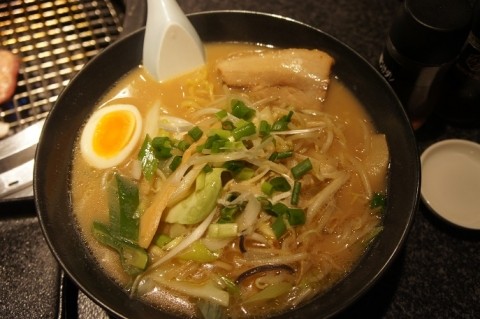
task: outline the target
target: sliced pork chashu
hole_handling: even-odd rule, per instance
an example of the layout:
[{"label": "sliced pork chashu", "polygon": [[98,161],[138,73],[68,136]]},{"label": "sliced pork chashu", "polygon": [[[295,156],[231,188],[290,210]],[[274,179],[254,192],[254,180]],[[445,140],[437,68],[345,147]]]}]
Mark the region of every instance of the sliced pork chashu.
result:
[{"label": "sliced pork chashu", "polygon": [[275,97],[282,99],[289,104],[294,103],[298,106],[307,107],[314,105],[320,105],[325,98],[330,80],[330,75],[334,60],[329,54],[319,50],[297,49],[254,51],[231,56],[217,63],[217,68],[223,82],[229,86],[249,89],[256,99]]}]

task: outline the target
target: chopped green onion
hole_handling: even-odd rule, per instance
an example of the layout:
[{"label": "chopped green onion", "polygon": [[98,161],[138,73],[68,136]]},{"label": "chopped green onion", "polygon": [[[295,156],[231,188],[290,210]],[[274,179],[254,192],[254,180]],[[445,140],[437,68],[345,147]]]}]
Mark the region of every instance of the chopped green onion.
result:
[{"label": "chopped green onion", "polygon": [[283,152],[273,152],[269,158],[270,161],[274,161],[283,159],[288,158],[293,156],[293,151],[285,151]]},{"label": "chopped green onion", "polygon": [[241,141],[236,141],[230,142],[232,141],[226,141],[224,147],[226,151],[230,151],[245,150],[245,146],[243,142]]},{"label": "chopped green onion", "polygon": [[277,239],[279,238],[286,232],[287,228],[287,227],[283,218],[283,216],[278,216],[273,222],[271,226],[272,229]]},{"label": "chopped green onion", "polygon": [[259,122],[259,133],[260,137],[264,137],[269,135],[271,130],[271,126],[267,121],[263,120]]},{"label": "chopped green onion", "polygon": [[161,248],[162,248],[170,242],[172,241],[172,238],[167,235],[163,234],[161,234],[156,238],[155,243],[155,245]]},{"label": "chopped green onion", "polygon": [[180,140],[176,146],[179,150],[183,152],[187,150],[190,146],[190,144],[186,141],[185,140],[181,140],[181,142]]},{"label": "chopped green onion", "polygon": [[252,122],[250,121],[245,120],[241,119],[238,119],[240,120],[236,121],[235,126],[237,128],[243,127],[244,126]]},{"label": "chopped green onion", "polygon": [[272,204],[266,197],[260,196],[256,198],[260,203],[263,210],[267,212],[269,212],[270,211],[272,207]]},{"label": "chopped green onion", "polygon": [[211,129],[208,133],[209,136],[216,135],[220,138],[226,140],[228,140],[231,136],[231,132],[230,130],[220,129]]},{"label": "chopped green onion", "polygon": [[386,206],[386,195],[382,193],[375,192],[372,196],[371,200],[370,201],[370,208],[373,209],[379,209],[382,213]]},{"label": "chopped green onion", "polygon": [[270,182],[266,181],[261,184],[261,191],[268,196],[270,196],[272,195],[274,190],[273,186]]},{"label": "chopped green onion", "polygon": [[295,179],[299,179],[309,171],[313,168],[312,164],[309,158],[306,158],[306,159],[297,164],[296,166],[292,167],[291,171],[293,176]]},{"label": "chopped green onion", "polygon": [[206,165],[202,168],[202,172],[207,173],[209,173],[213,171],[213,169],[211,165]]},{"label": "chopped green onion", "polygon": [[244,181],[252,178],[255,174],[255,170],[251,168],[247,167],[245,167],[242,169],[234,176],[235,180],[240,181]]},{"label": "chopped green onion", "polygon": [[169,167],[171,171],[175,171],[180,165],[182,161],[182,156],[175,156],[172,160],[170,164],[169,163]]},{"label": "chopped green onion", "polygon": [[223,167],[234,174],[234,175],[241,171],[246,165],[244,161],[238,160],[231,160],[233,161],[228,161],[223,164]]},{"label": "chopped green onion", "polygon": [[203,132],[198,126],[194,126],[193,128],[188,131],[188,135],[195,141],[197,141],[202,137],[203,133]]},{"label": "chopped green onion", "polygon": [[248,120],[255,116],[256,111],[254,109],[247,107],[243,101],[234,99],[231,102],[232,114],[238,118],[246,120]]},{"label": "chopped green onion", "polygon": [[288,130],[288,124],[290,123],[292,115],[293,115],[293,111],[290,111],[288,114],[283,116],[273,123],[272,128],[271,126],[271,131],[284,131]]},{"label": "chopped green onion", "polygon": [[290,225],[293,226],[301,225],[305,224],[306,218],[306,217],[305,213],[303,209],[295,208],[290,208],[288,211],[288,220]]},{"label": "chopped green onion", "polygon": [[212,144],[212,145],[211,149],[212,153],[219,153],[225,149],[226,140],[215,140]]},{"label": "chopped green onion", "polygon": [[237,205],[232,205],[234,206],[224,206],[220,211],[220,217],[218,221],[219,224],[227,223],[231,223],[235,221],[236,216],[239,212],[241,208]]},{"label": "chopped green onion", "polygon": [[292,188],[291,187],[287,180],[283,177],[279,176],[277,176],[268,181],[263,182],[261,186],[261,188],[262,192],[269,196],[271,196],[275,191],[284,192],[288,191]]},{"label": "chopped green onion", "polygon": [[294,205],[298,205],[300,196],[301,188],[301,182],[299,181],[295,181],[294,184],[291,197],[291,204]]},{"label": "chopped green onion", "polygon": [[232,135],[236,141],[240,140],[242,138],[253,135],[256,133],[256,128],[254,124],[255,123],[249,122],[245,125],[240,127],[238,127],[232,130]]},{"label": "chopped green onion", "polygon": [[222,138],[218,135],[215,134],[208,137],[204,144],[204,149],[211,149],[215,141],[222,140]]},{"label": "chopped green onion", "polygon": [[278,202],[280,203],[277,203],[273,204],[270,210],[274,215],[275,216],[279,217],[284,215],[288,215],[289,209],[285,204]]},{"label": "chopped green onion", "polygon": [[157,136],[152,139],[152,145],[155,149],[159,149],[163,147],[167,147],[171,148],[172,147],[170,138],[166,136]]},{"label": "chopped green onion", "polygon": [[271,226],[272,229],[276,237],[279,238],[285,233],[287,227],[285,221],[286,218],[291,226],[296,226],[305,224],[306,216],[304,210],[299,208],[290,208],[282,203],[277,203],[266,209],[266,212],[276,217]]},{"label": "chopped green onion", "polygon": [[151,144],[155,151],[155,155],[159,160],[171,158],[172,154],[171,152],[174,147],[175,142],[168,137],[166,136],[159,136],[152,139]]},{"label": "chopped green onion", "polygon": [[227,117],[228,116],[228,112],[225,110],[221,110],[216,113],[215,114],[216,117],[220,120],[221,120]]},{"label": "chopped green onion", "polygon": [[285,192],[291,190],[291,187],[287,180],[283,177],[279,176],[273,178],[269,181],[272,185],[275,191]]}]

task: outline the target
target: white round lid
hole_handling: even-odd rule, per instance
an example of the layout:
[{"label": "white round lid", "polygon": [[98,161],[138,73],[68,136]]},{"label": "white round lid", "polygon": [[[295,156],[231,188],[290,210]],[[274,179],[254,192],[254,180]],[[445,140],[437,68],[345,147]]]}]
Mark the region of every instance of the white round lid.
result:
[{"label": "white round lid", "polygon": [[422,181],[421,188],[421,196],[425,204],[433,211],[446,220],[456,225],[466,228],[480,230],[480,144],[466,140],[456,139],[449,139],[433,144],[424,151],[421,156]]}]

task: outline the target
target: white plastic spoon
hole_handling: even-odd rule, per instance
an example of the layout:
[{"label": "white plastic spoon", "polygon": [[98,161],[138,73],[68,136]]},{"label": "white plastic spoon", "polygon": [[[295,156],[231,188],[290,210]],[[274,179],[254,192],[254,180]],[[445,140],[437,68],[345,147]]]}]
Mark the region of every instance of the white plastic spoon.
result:
[{"label": "white plastic spoon", "polygon": [[161,82],[193,70],[201,66],[205,63],[205,54],[203,45],[196,31],[175,0],[147,0],[148,8],[143,50],[143,63],[145,68],[156,80]]}]

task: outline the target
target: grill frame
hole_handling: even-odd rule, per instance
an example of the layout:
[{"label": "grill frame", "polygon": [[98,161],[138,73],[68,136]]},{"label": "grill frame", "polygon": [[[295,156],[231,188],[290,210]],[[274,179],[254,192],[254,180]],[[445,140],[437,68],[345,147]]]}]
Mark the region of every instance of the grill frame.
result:
[{"label": "grill frame", "polygon": [[[12,135],[30,125],[39,121],[47,116],[58,96],[76,73],[93,57],[122,35],[126,21],[126,7],[128,1],[121,2],[113,0],[96,1],[78,0],[14,0],[0,3],[0,47],[10,51],[20,57],[21,61],[15,92],[11,99],[0,105],[0,121],[7,122],[10,128],[7,136]],[[144,22],[141,18],[135,17],[139,28]]]}]

